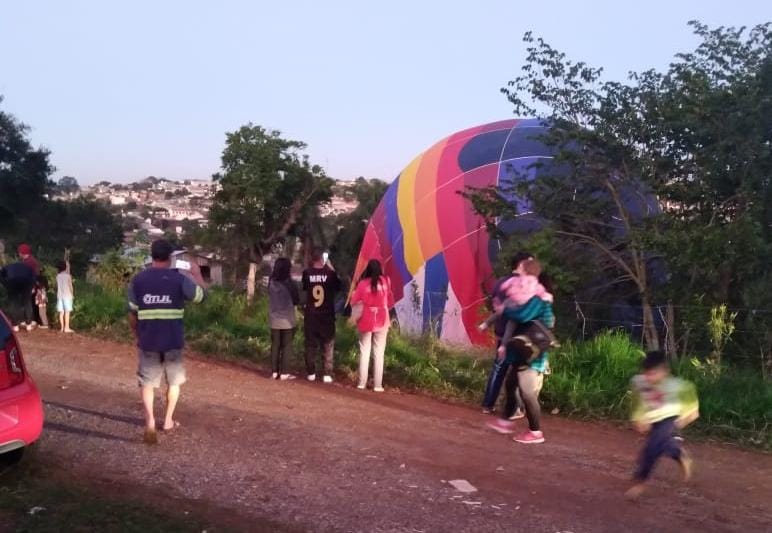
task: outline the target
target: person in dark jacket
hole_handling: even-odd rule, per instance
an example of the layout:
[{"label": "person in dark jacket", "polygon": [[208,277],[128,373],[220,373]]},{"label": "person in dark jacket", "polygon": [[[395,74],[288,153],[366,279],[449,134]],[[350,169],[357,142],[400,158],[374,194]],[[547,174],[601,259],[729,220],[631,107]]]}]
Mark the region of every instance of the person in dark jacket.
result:
[{"label": "person in dark jacket", "polygon": [[293,343],[295,328],[297,323],[296,312],[296,307],[299,303],[299,293],[297,285],[291,280],[291,261],[287,258],[278,258],[275,263],[273,271],[268,286],[269,308],[269,319],[271,331],[271,349],[272,379],[289,380],[294,379],[294,376],[286,372],[286,362],[293,356]]},{"label": "person in dark jacket", "polygon": [[21,327],[30,332],[34,327],[31,295],[35,282],[35,275],[33,269],[22,261],[18,261],[7,265],[0,269],[0,282],[5,287],[9,300],[9,317],[13,324],[13,329],[18,332]]},{"label": "person in dark jacket", "polygon": [[172,245],[167,241],[162,239],[153,242],[151,246],[152,265],[131,279],[128,290],[129,322],[137,340],[139,362],[137,374],[143,403],[146,425],[144,439],[147,444],[157,443],[156,424],[154,414],[154,388],[160,388],[164,377],[167,384],[166,411],[162,430],[169,431],[178,425],[173,417],[181,386],[186,380],[182,351],[184,344],[183,315],[186,300],[198,303],[204,299],[206,284],[196,263],[191,261],[189,272],[171,268]]}]

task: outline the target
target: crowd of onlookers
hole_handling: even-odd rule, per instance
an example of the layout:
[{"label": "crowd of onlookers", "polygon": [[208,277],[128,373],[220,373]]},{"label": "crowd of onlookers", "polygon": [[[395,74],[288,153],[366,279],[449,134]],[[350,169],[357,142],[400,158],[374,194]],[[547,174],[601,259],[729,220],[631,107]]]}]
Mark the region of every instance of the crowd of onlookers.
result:
[{"label": "crowd of onlookers", "polygon": [[[49,281],[39,262],[34,256],[30,245],[23,243],[17,247],[18,259],[0,267],[0,283],[5,289],[8,299],[7,314],[12,323],[14,331],[31,331],[37,327],[49,329],[48,303]],[[56,263],[57,272],[55,280],[56,288],[56,309],[59,319],[59,330],[66,333],[74,332],[70,327],[71,315],[73,310],[74,292],[72,278],[68,261],[61,260]]]},{"label": "crowd of onlookers", "polygon": [[[549,373],[549,349],[559,346],[552,332],[555,324],[552,290],[535,256],[521,252],[512,259],[512,271],[497,282],[491,294],[492,315],[480,325],[481,331],[493,326],[496,340],[495,358],[483,399],[483,413],[493,415],[502,386],[506,396],[502,413],[486,425],[498,433],[512,434],[517,418],[527,418],[528,429],[513,438],[524,445],[544,443],[539,398],[545,375]],[[203,302],[207,286],[196,263],[173,264],[171,243],[159,239],[151,244],[151,266],[133,277],[126,288],[130,323],[137,340],[138,360],[137,374],[144,408],[146,443],[157,443],[154,401],[155,389],[166,383],[166,410],[161,429],[169,432],[180,425],[173,417],[182,384],[186,381],[182,352],[184,345],[183,319],[185,302]],[[276,259],[268,284],[269,323],[271,331],[271,378],[284,381],[294,379],[286,366],[293,353],[293,341],[298,322],[298,308],[304,309],[305,376],[308,381],[318,380],[317,360],[321,357],[321,382],[333,383],[333,360],[336,331],[336,300],[343,286],[327,254],[316,248],[298,286],[291,277],[291,260],[284,258]],[[650,352],[642,361],[642,372],[632,380],[633,418],[636,429],[649,436],[641,452],[629,497],[640,496],[657,460],[665,455],[677,461],[687,480],[691,473],[691,459],[682,447],[677,431],[698,417],[698,404],[695,386],[670,375],[666,359],[662,352]],[[372,258],[350,292],[350,322],[358,330],[360,355],[358,389],[367,389],[371,359],[373,364],[372,390],[383,393],[384,358],[391,319],[390,312],[395,304],[390,281],[379,260]],[[47,303],[48,284],[29,245],[21,243],[17,250],[19,259],[0,268],[0,281],[8,294],[8,311],[15,331],[48,328]],[[74,291],[67,261],[57,262],[56,296],[60,330],[69,333]]]}]

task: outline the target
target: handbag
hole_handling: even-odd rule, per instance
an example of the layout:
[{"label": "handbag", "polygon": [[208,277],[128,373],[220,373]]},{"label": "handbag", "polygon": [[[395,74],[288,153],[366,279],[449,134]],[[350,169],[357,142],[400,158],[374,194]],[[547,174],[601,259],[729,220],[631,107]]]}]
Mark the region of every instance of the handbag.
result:
[{"label": "handbag", "polygon": [[549,349],[559,347],[560,345],[551,329],[547,328],[541,321],[533,320],[522,324],[518,326],[507,346],[510,349],[514,350],[522,364],[528,364]]}]

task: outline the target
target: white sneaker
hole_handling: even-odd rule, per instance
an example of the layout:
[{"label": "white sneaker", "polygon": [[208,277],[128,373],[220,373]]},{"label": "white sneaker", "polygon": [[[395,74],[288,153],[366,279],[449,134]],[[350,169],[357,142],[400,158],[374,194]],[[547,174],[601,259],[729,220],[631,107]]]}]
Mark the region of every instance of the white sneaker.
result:
[{"label": "white sneaker", "polygon": [[27,325],[26,326],[26,331],[30,332],[31,331],[35,328],[34,324],[29,324]]},{"label": "white sneaker", "polygon": [[279,374],[275,372],[271,374],[271,379],[275,380],[279,378]]},{"label": "white sneaker", "polygon": [[311,374],[307,376],[307,380],[311,382],[317,381],[316,380],[316,376],[315,374]]},{"label": "white sneaker", "polygon": [[19,326],[18,325],[14,325],[13,327],[13,331],[15,332],[19,332],[20,330]]},{"label": "white sneaker", "polygon": [[279,379],[283,381],[294,380],[295,378],[295,376],[291,374],[281,374]]},{"label": "white sneaker", "polygon": [[323,376],[323,382],[327,384],[333,383],[333,379],[331,376],[327,375]]},{"label": "white sneaker", "polygon": [[374,387],[373,390],[375,392],[384,392],[384,388],[382,387]]},{"label": "white sneaker", "polygon": [[360,390],[365,390],[366,388],[366,386],[364,385],[357,385],[357,389]]}]

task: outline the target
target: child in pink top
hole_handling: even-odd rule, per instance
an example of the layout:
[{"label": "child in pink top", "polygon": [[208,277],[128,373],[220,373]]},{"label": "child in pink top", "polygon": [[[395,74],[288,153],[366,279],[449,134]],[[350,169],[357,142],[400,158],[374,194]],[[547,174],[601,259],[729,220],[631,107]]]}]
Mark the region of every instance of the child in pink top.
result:
[{"label": "child in pink top", "polygon": [[[553,297],[537,279],[541,272],[541,264],[534,258],[529,258],[521,263],[522,274],[515,274],[502,284],[501,289],[506,297],[504,301],[493,299],[494,314],[481,324],[479,329],[484,330],[496,321],[506,308],[517,307],[524,305],[535,296],[546,302],[553,303]],[[502,336],[498,352],[501,357],[505,353],[507,343],[511,340],[516,324],[510,321],[507,325],[504,335]]]}]

